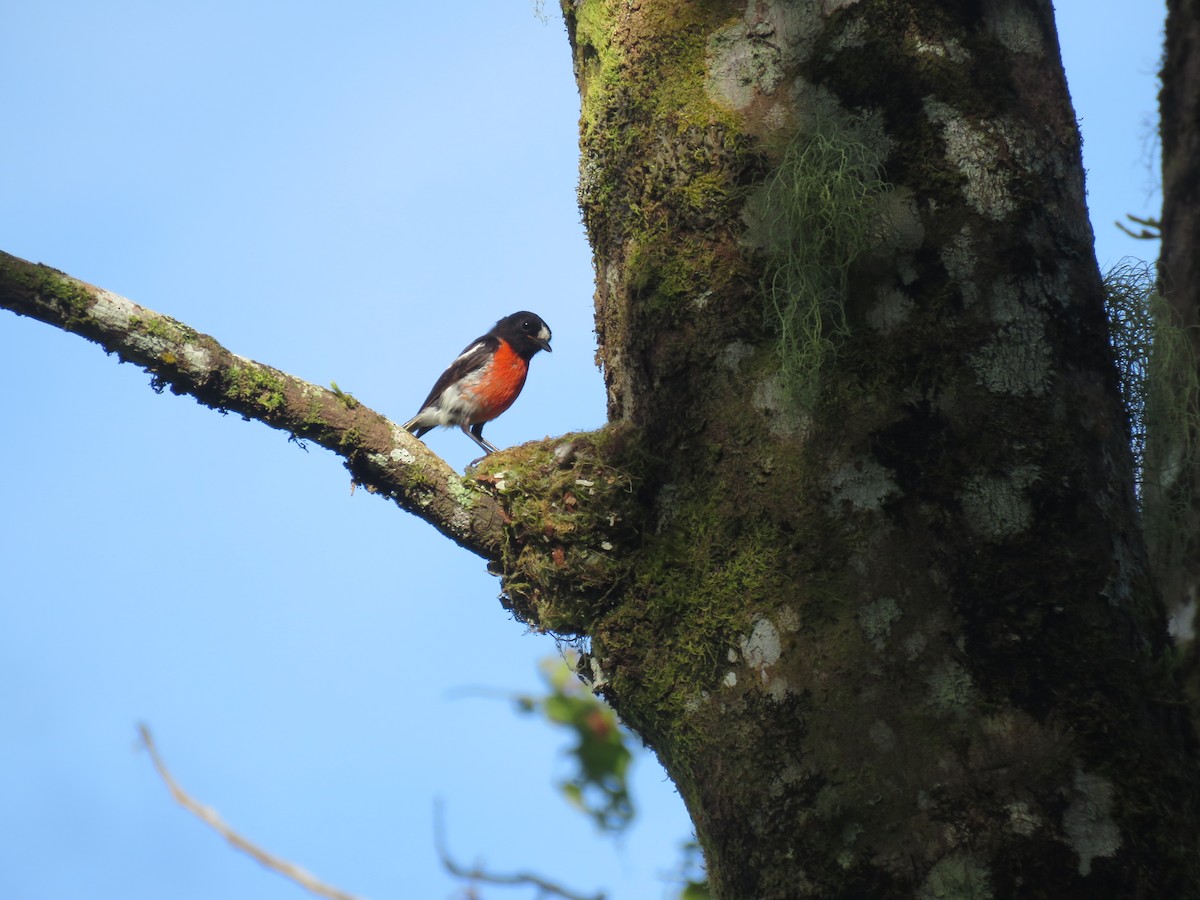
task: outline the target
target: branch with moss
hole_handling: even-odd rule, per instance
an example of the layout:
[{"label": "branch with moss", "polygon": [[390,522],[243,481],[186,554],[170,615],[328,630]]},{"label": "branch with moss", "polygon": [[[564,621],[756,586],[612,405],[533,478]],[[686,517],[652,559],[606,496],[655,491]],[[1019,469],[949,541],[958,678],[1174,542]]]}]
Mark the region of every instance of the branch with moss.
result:
[{"label": "branch with moss", "polygon": [[501,557],[505,516],[494,497],[479,483],[462,477],[414,436],[336,387],[327,389],[228,351],[214,339],[178,321],[48,267],[0,252],[0,306],[89,339],[123,362],[131,362],[151,373],[153,388],[191,396],[205,406],[261,422],[289,434],[293,440],[315,443],[341,456],[355,483],[391,498],[398,506],[425,520],[461,546],[492,562]]}]

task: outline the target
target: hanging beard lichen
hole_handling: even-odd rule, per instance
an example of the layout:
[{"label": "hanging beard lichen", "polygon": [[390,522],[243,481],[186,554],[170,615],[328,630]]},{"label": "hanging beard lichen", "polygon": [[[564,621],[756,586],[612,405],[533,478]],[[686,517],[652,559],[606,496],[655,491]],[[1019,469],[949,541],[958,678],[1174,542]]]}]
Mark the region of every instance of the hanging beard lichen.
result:
[{"label": "hanging beard lichen", "polygon": [[767,324],[776,332],[782,384],[792,401],[810,407],[816,398],[820,369],[835,351],[847,330],[844,303],[849,273],[855,260],[881,242],[883,198],[892,190],[883,179],[880,155],[855,138],[851,130],[826,117],[819,117],[811,131],[796,136],[760,193],[748,202],[749,239],[763,250],[767,258],[762,290]]}]

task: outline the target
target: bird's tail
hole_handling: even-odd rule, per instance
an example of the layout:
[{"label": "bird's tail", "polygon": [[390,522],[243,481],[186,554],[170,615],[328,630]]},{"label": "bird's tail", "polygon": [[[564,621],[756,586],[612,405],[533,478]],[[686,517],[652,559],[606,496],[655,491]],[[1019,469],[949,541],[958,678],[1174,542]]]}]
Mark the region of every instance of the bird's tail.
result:
[{"label": "bird's tail", "polygon": [[403,424],[403,428],[407,430],[415,436],[420,438],[426,433],[433,429],[431,426],[425,426],[418,424],[419,415]]}]

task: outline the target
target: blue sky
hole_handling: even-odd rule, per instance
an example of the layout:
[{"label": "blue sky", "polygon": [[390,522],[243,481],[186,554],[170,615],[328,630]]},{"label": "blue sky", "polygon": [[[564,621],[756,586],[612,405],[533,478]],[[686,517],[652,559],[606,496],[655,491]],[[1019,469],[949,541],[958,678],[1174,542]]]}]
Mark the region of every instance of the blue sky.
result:
[{"label": "blue sky", "polygon": [[[287,443],[283,435],[148,389],[149,376],[60,331],[0,311],[0,372],[7,412],[0,449],[0,708],[0,896],[14,900],[77,898],[299,898],[301,891],[233,850],[171,802],[136,743],[135,723],[147,721],[180,782],[246,835],[341,887],[373,900],[451,897],[457,884],[440,870],[431,842],[434,798],[444,799],[452,851],[501,871],[527,869],[620,900],[660,897],[690,828],[678,796],[648,753],[634,767],[639,820],[621,842],[602,839],[552,788],[566,768],[563,737],[496,700],[452,696],[463,687],[538,691],[537,661],[555,648],[509,619],[481,562],[378,498],[349,491],[348,477],[332,454]],[[399,422],[411,415],[446,362],[501,315],[527,307],[554,328],[554,354],[537,356],[524,395],[486,434],[498,446],[602,425],[605,399],[593,358],[591,261],[575,204],[577,101],[562,23],[537,21],[529,2],[394,3],[68,2],[8,3],[0,36],[0,91],[7,117],[0,153],[0,250],[53,266],[178,318],[241,353],[319,383],[333,382]],[[1068,77],[1084,135],[1090,204],[1101,266],[1157,248],[1121,236],[1112,220],[1158,210],[1150,156],[1163,6],[1143,0],[1065,0],[1056,5]],[[460,433],[436,431],[427,443],[459,469],[478,453]]]}]

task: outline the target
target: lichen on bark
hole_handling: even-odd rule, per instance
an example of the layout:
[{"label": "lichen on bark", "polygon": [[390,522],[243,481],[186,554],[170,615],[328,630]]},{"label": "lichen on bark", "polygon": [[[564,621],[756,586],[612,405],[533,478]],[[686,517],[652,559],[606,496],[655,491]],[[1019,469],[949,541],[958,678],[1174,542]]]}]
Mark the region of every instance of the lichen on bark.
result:
[{"label": "lichen on bark", "polygon": [[[1100,287],[1086,215],[1077,133],[1057,58],[1050,4],[826,3],[583,0],[563,3],[582,95],[580,203],[595,253],[597,323],[612,420],[633,426],[643,462],[629,576],[590,621],[587,671],[625,720],[656,749],[690,808],[719,897],[1015,895],[1065,896],[1085,889],[1122,897],[1166,856],[1156,886],[1184,885],[1195,866],[1170,849],[1197,811],[1193,760],[1169,707],[1146,709],[1146,696],[1176,696],[1161,662],[1167,645],[1140,547]],[[780,231],[819,228],[822,203],[857,227],[858,241],[801,241],[797,280],[829,299],[817,321],[840,334],[836,352],[821,355],[802,405],[778,366],[779,319],[766,315]],[[854,159],[854,191],[821,198],[838,167],[808,162],[808,186],[819,197],[790,224],[770,215],[769,187],[822,136]],[[1113,787],[1103,827],[1084,827],[1075,776],[1080,767]],[[1169,825],[1151,818],[1182,796]]]}]

